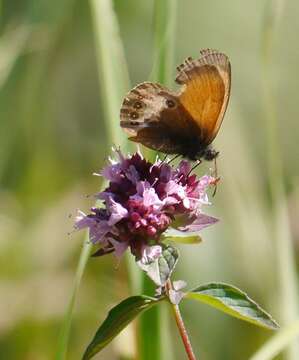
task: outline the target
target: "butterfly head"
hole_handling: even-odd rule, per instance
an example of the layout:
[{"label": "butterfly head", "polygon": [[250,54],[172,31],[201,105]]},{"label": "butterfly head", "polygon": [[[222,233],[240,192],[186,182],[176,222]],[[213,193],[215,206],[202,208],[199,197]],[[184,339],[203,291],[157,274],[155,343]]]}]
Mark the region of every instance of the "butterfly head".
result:
[{"label": "butterfly head", "polygon": [[184,147],[185,151],[182,155],[183,155],[183,157],[187,158],[192,161],[200,160],[202,159],[207,161],[211,161],[217,158],[219,154],[219,152],[214,149],[209,145],[208,146],[204,146],[200,143],[199,143],[195,141],[193,142],[185,145]]},{"label": "butterfly head", "polygon": [[219,151],[217,151],[214,149],[209,147],[207,148],[203,151],[202,158],[207,161],[211,161],[217,158],[219,154]]}]

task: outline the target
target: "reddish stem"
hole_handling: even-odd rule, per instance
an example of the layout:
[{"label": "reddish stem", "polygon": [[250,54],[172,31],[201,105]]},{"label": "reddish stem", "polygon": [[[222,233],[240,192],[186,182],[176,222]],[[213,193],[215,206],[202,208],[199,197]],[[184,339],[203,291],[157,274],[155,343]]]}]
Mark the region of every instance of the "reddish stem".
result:
[{"label": "reddish stem", "polygon": [[[178,305],[172,304],[171,304],[174,314],[177,326],[181,337],[189,360],[196,360],[195,354],[194,354],[191,343],[189,339],[187,331],[182,318],[180,310]],[[172,285],[170,280],[168,280],[166,284],[166,287],[167,293],[172,289]]]}]

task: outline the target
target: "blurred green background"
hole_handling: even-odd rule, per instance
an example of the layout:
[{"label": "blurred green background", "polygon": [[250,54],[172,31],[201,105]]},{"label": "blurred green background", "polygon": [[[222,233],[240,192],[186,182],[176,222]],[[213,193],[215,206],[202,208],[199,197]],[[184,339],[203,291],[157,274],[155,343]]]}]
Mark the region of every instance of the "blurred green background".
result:
[{"label": "blurred green background", "polygon": [[[111,144],[106,139],[102,95],[103,89],[98,74],[92,8],[87,0],[0,0],[0,7],[0,240],[1,251],[0,314],[0,358],[30,360],[54,359],[61,324],[71,292],[76,267],[84,234],[71,233],[77,207],[87,212],[93,201],[88,195],[99,191],[99,178],[92,176],[102,165],[109,154]],[[175,57],[177,65],[187,56],[199,56],[199,50],[206,47],[219,49],[230,57],[232,65],[232,94],[225,120],[214,146],[221,151],[217,167],[222,179],[212,206],[205,211],[222,219],[220,223],[202,234],[206,241],[199,246],[180,246],[182,257],[175,278],[187,280],[189,286],[216,280],[233,283],[246,291],[283,324],[291,322],[298,310],[296,288],[298,279],[295,268],[299,253],[299,175],[298,73],[299,51],[297,35],[299,31],[299,1],[278,1],[267,8],[265,1],[207,1],[190,0],[178,2],[177,29],[175,39]],[[129,294],[125,262],[118,267],[113,256],[89,260],[76,304],[68,355],[68,359],[78,359],[109,308]],[[273,333],[228,317],[205,306],[186,302],[182,307],[195,352],[207,360],[247,360]],[[132,84],[148,80],[153,66],[153,1],[119,0],[114,3],[119,22]],[[95,359],[129,359],[133,351],[132,332],[129,327]],[[171,359],[183,359],[185,355],[175,327],[170,322],[174,349]],[[279,19],[272,34],[272,51],[263,59],[268,40],[267,35],[273,19]],[[207,172],[209,164],[201,167],[199,173]],[[277,120],[277,129],[273,124],[272,120]],[[281,288],[286,295],[281,297]]]}]

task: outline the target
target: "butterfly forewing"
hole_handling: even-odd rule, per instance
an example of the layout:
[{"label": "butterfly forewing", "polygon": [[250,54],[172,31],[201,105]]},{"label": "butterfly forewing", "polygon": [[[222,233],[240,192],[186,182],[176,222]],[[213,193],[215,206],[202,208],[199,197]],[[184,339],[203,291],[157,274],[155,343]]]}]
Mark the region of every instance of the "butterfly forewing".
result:
[{"label": "butterfly forewing", "polygon": [[184,63],[178,67],[178,74],[176,78],[176,82],[183,85],[181,91],[179,98],[182,104],[191,115],[193,119],[202,130],[202,140],[207,144],[211,143],[217,134],[223,119],[228,102],[230,90],[230,64],[227,56],[214,50],[201,50],[202,57],[198,60],[186,59]]}]

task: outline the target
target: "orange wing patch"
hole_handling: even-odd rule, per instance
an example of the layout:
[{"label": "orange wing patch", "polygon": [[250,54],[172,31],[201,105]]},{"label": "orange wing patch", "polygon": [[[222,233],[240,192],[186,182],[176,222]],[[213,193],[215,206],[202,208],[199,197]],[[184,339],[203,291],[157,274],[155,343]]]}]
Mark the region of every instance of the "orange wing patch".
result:
[{"label": "orange wing patch", "polygon": [[227,107],[230,90],[230,80],[231,76],[229,59],[225,55],[216,51],[207,49],[201,52],[202,56],[199,60],[186,59],[184,63],[177,68],[179,72],[176,79],[176,82],[184,85],[179,95],[179,100],[192,117],[197,124],[201,131],[201,137],[207,144],[211,143],[217,134],[223,119]]}]

